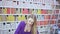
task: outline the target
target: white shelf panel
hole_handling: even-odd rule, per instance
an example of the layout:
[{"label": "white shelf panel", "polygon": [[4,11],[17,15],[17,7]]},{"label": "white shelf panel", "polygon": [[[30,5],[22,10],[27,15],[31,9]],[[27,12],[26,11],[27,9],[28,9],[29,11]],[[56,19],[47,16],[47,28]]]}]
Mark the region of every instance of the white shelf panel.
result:
[{"label": "white shelf panel", "polygon": [[31,15],[29,14],[0,14],[1,15]]},{"label": "white shelf panel", "polygon": [[58,19],[45,19],[43,20],[36,20],[39,21],[46,21],[55,20],[56,21]]},{"label": "white shelf panel", "polygon": [[[0,14],[1,15],[32,15],[30,14]],[[33,14],[36,15],[56,15],[54,14]]]},{"label": "white shelf panel", "polygon": [[52,14],[34,14],[37,15],[54,15]]},{"label": "white shelf panel", "polygon": [[0,21],[1,22],[21,22],[19,21]]},{"label": "white shelf panel", "polygon": [[[1,30],[13,30],[10,28],[11,29],[5,28],[7,29],[0,29]],[[15,30],[16,30],[16,28],[12,28]]]},{"label": "white shelf panel", "polygon": [[[56,21],[58,19],[45,19],[43,20],[36,20],[39,21],[43,21],[54,20]],[[21,22],[19,21],[0,21],[1,22]]]},{"label": "white shelf panel", "polygon": [[60,9],[54,9],[56,10],[60,10]]}]

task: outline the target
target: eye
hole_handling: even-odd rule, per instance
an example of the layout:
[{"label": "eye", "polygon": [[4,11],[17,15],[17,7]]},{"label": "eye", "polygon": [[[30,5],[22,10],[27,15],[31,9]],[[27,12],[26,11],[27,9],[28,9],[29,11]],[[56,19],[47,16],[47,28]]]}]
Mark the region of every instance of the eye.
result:
[{"label": "eye", "polygon": [[31,20],[28,21],[31,22]]},{"label": "eye", "polygon": [[30,20],[29,22],[31,22]]}]

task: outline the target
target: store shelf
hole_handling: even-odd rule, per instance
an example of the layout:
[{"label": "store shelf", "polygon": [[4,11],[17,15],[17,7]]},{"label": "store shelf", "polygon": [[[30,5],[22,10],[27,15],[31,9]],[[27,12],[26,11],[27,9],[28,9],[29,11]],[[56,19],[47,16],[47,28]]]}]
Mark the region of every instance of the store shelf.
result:
[{"label": "store shelf", "polygon": [[[30,14],[0,14],[1,15],[32,15]],[[55,14],[33,14],[36,15],[57,15]]]},{"label": "store shelf", "polygon": [[[42,27],[42,32],[43,32],[43,34],[46,34],[46,33],[44,33],[46,31],[48,32],[48,34],[49,34],[49,32],[50,30],[49,29],[50,29],[50,26],[56,25],[55,23],[58,21],[59,18],[56,18],[59,17],[60,14],[59,14],[60,13],[60,8],[59,7],[60,7],[60,4],[58,4],[56,3],[56,0],[3,0],[0,2],[0,8],[1,10],[0,11],[2,11],[2,12],[0,12],[0,27],[3,27],[3,28],[0,28],[0,30],[2,30],[3,31],[4,30],[5,31],[5,30],[9,30],[9,29],[12,30],[12,29],[15,29],[15,31],[18,25],[21,22],[22,19],[21,20],[19,20],[20,19],[20,15],[25,15],[25,17],[22,17],[25,18],[23,20],[28,18],[28,15],[32,15],[30,13],[29,14],[25,12],[25,14],[23,12],[21,13],[21,9],[23,9],[24,8],[25,9],[26,8],[26,9],[37,9],[37,10],[40,9],[40,10],[43,9],[43,10],[47,10],[47,12],[41,11],[41,13],[39,13],[37,12],[35,13],[33,12],[33,10],[32,11],[31,13],[33,12],[34,15],[36,15],[37,19],[38,22],[37,23],[38,23],[38,26],[36,27],[41,28],[41,26],[44,26]],[[45,23],[44,25],[42,24],[42,25],[39,24],[40,22]],[[48,29],[46,28],[46,30],[43,28],[48,27]],[[57,11],[54,10],[59,10],[59,13]],[[10,19],[7,19],[7,17],[9,18],[10,17]],[[11,11],[12,8],[14,9]],[[4,8],[6,8],[4,11]],[[12,17],[10,15],[13,15]],[[4,23],[6,23],[5,26]],[[8,11],[6,9],[8,9]],[[51,11],[50,13],[49,11]],[[17,12],[16,14],[15,12]],[[15,15],[17,15],[16,17]],[[57,17],[55,17],[56,15]],[[6,18],[6,20],[4,20]],[[47,25],[46,23],[48,23]],[[58,6],[55,5],[58,5]],[[27,10],[24,10],[27,11]],[[41,29],[38,29],[41,30]],[[1,7],[3,7],[1,8]],[[16,11],[14,12],[14,11]],[[9,24],[9,23],[11,23]],[[1,25],[3,25],[1,26]],[[10,25],[12,25],[10,26]],[[6,27],[8,27],[6,28]],[[41,34],[41,33],[39,32]],[[59,6],[59,7],[58,7]],[[9,9],[8,9],[9,8]],[[17,8],[17,9],[16,9]],[[57,8],[58,8],[58,9]],[[5,12],[6,11],[6,12]],[[53,12],[52,11],[53,11]],[[55,12],[54,11],[55,11]],[[5,13],[4,12],[5,12]],[[58,16],[57,15],[58,15]],[[12,18],[13,18],[13,19]],[[12,20],[11,20],[12,19]],[[56,21],[56,22],[55,22]],[[54,24],[53,23],[54,23]],[[16,28],[15,28],[16,27]]]},{"label": "store shelf", "polygon": [[1,22],[21,22],[19,21],[0,21]]},{"label": "store shelf", "polygon": [[0,14],[1,15],[31,15],[29,14]]}]

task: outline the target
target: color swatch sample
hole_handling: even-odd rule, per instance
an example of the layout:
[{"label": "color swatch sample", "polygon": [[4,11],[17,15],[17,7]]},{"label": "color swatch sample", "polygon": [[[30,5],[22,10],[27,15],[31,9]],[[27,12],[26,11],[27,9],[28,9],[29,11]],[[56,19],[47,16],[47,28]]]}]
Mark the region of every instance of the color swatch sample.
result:
[{"label": "color swatch sample", "polygon": [[8,17],[7,15],[7,21],[15,21],[15,19],[13,15],[9,15]]},{"label": "color swatch sample", "polygon": [[37,15],[37,20],[41,20],[41,16],[39,15]]},{"label": "color swatch sample", "polygon": [[44,20],[44,15],[41,15],[41,20]]},{"label": "color swatch sample", "polygon": [[6,21],[7,20],[7,16],[3,15],[2,16],[2,21]]},{"label": "color swatch sample", "polygon": [[29,14],[32,14],[33,9],[29,9]]},{"label": "color swatch sample", "polygon": [[58,17],[58,15],[52,15],[52,19],[57,19]]},{"label": "color swatch sample", "polygon": [[44,22],[42,21],[40,21],[40,25],[44,25]]},{"label": "color swatch sample", "polygon": [[22,10],[23,9],[19,8],[19,13],[22,14]]},{"label": "color swatch sample", "polygon": [[0,21],[2,21],[2,16],[0,14]]},{"label": "color swatch sample", "polygon": [[44,20],[44,15],[37,15],[37,20]]},{"label": "color swatch sample", "polygon": [[23,16],[22,14],[22,20],[25,20],[26,19],[24,14]]},{"label": "color swatch sample", "polygon": [[11,8],[11,14],[15,14],[16,11],[15,8]]},{"label": "color swatch sample", "polygon": [[36,15],[37,11],[36,11],[33,9],[32,8],[32,13],[30,14],[34,14],[35,13]]},{"label": "color swatch sample", "polygon": [[43,14],[47,14],[47,10],[43,10],[42,8],[41,13]]},{"label": "color swatch sample", "polygon": [[3,8],[3,14],[7,14],[7,8]]},{"label": "color swatch sample", "polygon": [[48,21],[44,21],[44,25],[48,25],[49,22]]},{"label": "color swatch sample", "polygon": [[10,8],[7,8],[7,14],[10,14],[11,11]]},{"label": "color swatch sample", "polygon": [[53,11],[52,10],[48,10],[48,14],[52,14]]},{"label": "color swatch sample", "polygon": [[17,20],[20,21],[22,20],[22,18],[20,14],[18,17],[17,15]]},{"label": "color swatch sample", "polygon": [[55,24],[57,22],[54,20],[50,20],[50,24]]},{"label": "color swatch sample", "polygon": [[40,21],[40,25],[48,25],[48,21]]},{"label": "color swatch sample", "polygon": [[37,14],[37,9],[35,9],[31,12],[34,12],[31,14]]},{"label": "color swatch sample", "polygon": [[22,9],[22,13],[24,14],[28,14],[28,9]]},{"label": "color swatch sample", "polygon": [[40,26],[40,21],[37,21],[37,26]]},{"label": "color swatch sample", "polygon": [[2,7],[0,7],[0,14],[2,14]]},{"label": "color swatch sample", "polygon": [[37,14],[41,14],[41,9],[38,9]]},{"label": "color swatch sample", "polygon": [[59,14],[59,10],[56,10],[56,13]]},{"label": "color swatch sample", "polygon": [[45,20],[46,19],[50,19],[51,16],[49,15],[44,15]]},{"label": "color swatch sample", "polygon": [[60,23],[60,20],[58,20],[58,23]]},{"label": "color swatch sample", "polygon": [[20,9],[18,8],[16,8],[16,14],[20,14]]},{"label": "color swatch sample", "polygon": [[10,17],[10,21],[15,21],[15,18],[12,14]]}]

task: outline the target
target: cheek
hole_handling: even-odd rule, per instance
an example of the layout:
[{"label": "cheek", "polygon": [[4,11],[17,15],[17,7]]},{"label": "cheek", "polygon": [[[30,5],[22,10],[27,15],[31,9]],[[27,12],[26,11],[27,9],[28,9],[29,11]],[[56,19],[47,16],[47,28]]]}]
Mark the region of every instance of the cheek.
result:
[{"label": "cheek", "polygon": [[27,23],[30,24],[32,23],[28,21]]},{"label": "cheek", "polygon": [[32,22],[31,24],[33,24]]}]

